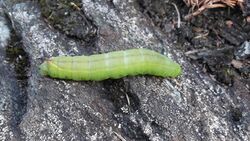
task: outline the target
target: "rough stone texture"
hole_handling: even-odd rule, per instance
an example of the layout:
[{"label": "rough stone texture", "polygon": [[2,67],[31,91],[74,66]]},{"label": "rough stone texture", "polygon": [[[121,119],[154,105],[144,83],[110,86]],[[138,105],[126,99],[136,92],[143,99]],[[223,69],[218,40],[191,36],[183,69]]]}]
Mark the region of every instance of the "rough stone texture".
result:
[{"label": "rough stone texture", "polygon": [[20,128],[16,125],[20,124],[23,114],[23,109],[22,111],[24,105],[22,103],[22,98],[19,97],[24,95],[21,87],[24,85],[19,85],[17,81],[17,74],[15,71],[15,66],[12,61],[11,59],[10,61],[9,55],[7,51],[7,44],[10,37],[10,30],[6,23],[8,23],[6,18],[4,15],[3,9],[1,9],[1,2],[0,4],[0,38],[0,91],[0,139],[1,141],[10,140],[15,140],[19,138],[20,138],[21,134]]},{"label": "rough stone texture", "polygon": [[235,53],[236,59],[240,59],[238,60],[243,59],[250,58],[250,42],[246,41],[238,48],[238,51],[237,49]]},{"label": "rough stone texture", "polygon": [[[8,43],[8,41],[10,37],[10,33],[9,29],[6,24],[4,19],[3,16],[0,16],[0,33],[1,31],[0,38],[0,48],[1,48],[5,47]],[[1,14],[1,9],[0,12]]]},{"label": "rough stone texture", "polygon": [[[14,26],[15,31],[22,37],[24,49],[28,54],[30,59],[30,76],[28,80],[28,100],[26,112],[22,118],[20,124],[16,125],[21,133],[12,132],[9,128],[8,123],[12,117],[7,113],[13,111],[8,107],[6,112],[0,112],[0,117],[6,115],[1,123],[7,129],[0,132],[1,139],[17,136],[22,140],[120,140],[119,135],[128,140],[151,140],[155,141],[170,140],[249,140],[250,136],[250,118],[248,101],[239,98],[235,92],[227,90],[226,86],[221,86],[214,81],[211,77],[205,74],[197,67],[192,65],[181,52],[175,50],[173,46],[167,42],[165,35],[160,32],[152,23],[139,12],[136,1],[114,0],[116,1],[91,0],[82,0],[83,10],[87,17],[92,20],[96,27],[98,27],[98,35],[90,47],[88,43],[79,42],[69,38],[47,25],[40,16],[40,9],[36,2],[17,3],[9,6],[6,10]],[[166,79],[149,76],[128,77],[118,80],[108,80],[100,82],[77,82],[57,80],[41,77],[38,73],[37,67],[45,58],[55,55],[61,55],[88,54],[141,47],[148,48],[161,52],[167,53],[166,55],[174,59],[182,65],[184,74],[176,79]],[[1,86],[5,95],[4,99],[8,100],[8,93],[13,86],[9,84],[3,84],[2,76],[5,76],[1,74],[0,77]],[[11,101],[5,101],[8,105]]]},{"label": "rough stone texture", "polygon": [[11,128],[12,110],[12,105],[11,95],[13,92],[13,85],[10,84],[13,82],[13,79],[9,81],[4,81],[6,80],[5,75],[6,77],[6,72],[12,72],[13,74],[13,70],[9,69],[11,70],[9,70],[6,64],[5,58],[4,51],[3,49],[0,49],[0,59],[3,60],[0,64],[0,140],[8,140],[13,139],[13,132]]}]

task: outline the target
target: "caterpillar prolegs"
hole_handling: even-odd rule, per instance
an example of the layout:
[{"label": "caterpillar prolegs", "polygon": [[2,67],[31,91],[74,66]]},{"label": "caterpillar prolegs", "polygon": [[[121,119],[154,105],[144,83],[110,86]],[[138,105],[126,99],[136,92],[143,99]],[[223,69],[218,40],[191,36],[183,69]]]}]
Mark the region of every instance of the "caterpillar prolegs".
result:
[{"label": "caterpillar prolegs", "polygon": [[41,75],[48,76],[54,78],[74,80],[78,81],[83,80],[91,80],[98,81],[108,79],[117,79],[126,76],[142,75],[146,74],[151,75],[163,77],[175,77],[181,74],[181,69],[180,65],[163,55],[154,51],[147,49],[129,49],[129,50],[109,52],[110,53],[99,54],[87,56],[63,56],[53,57],[46,61],[40,65],[39,70]]}]

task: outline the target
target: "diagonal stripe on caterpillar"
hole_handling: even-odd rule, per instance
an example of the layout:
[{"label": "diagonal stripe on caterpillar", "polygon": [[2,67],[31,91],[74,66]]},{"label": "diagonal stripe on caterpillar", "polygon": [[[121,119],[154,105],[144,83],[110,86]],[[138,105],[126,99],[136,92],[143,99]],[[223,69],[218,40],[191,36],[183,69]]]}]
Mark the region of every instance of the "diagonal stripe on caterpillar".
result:
[{"label": "diagonal stripe on caterpillar", "polygon": [[63,56],[53,57],[41,64],[39,68],[40,75],[48,76],[54,78],[74,80],[78,81],[85,80],[89,80],[98,81],[108,79],[117,79],[126,76],[144,75],[145,74],[163,77],[176,77],[181,74],[181,69],[180,65],[163,55],[154,51],[147,49],[129,49],[129,50],[109,52],[110,53],[92,55],[88,56]]}]

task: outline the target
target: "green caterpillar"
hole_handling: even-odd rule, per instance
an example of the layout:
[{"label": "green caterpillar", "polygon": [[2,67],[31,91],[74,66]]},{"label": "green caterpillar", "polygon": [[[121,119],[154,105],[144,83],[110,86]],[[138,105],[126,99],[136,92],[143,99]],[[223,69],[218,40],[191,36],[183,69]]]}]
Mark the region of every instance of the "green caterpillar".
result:
[{"label": "green caterpillar", "polygon": [[91,80],[98,81],[107,79],[111,78],[116,79],[126,76],[132,76],[141,74],[141,75],[145,74],[158,76],[163,77],[175,77],[181,74],[181,69],[180,65],[174,62],[168,58],[163,55],[151,50],[145,49],[129,49],[131,50],[120,51],[116,51],[108,53],[88,56],[75,56],[73,57],[69,56],[65,56],[53,57],[41,64],[39,68],[40,75],[48,76],[54,78],[67,79],[79,81],[82,80]]}]

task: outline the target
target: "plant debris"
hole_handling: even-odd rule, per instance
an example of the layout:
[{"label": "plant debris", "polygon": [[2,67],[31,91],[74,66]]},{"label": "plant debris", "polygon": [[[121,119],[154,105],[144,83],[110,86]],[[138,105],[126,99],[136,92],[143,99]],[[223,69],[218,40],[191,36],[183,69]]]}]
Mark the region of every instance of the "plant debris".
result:
[{"label": "plant debris", "polygon": [[243,4],[244,0],[184,0],[184,1],[188,7],[191,7],[191,11],[193,12],[184,17],[186,18],[185,19],[187,20],[193,17],[198,15],[207,9],[215,8],[219,8],[228,6],[232,8],[236,6],[237,5],[239,5],[243,10]]}]

